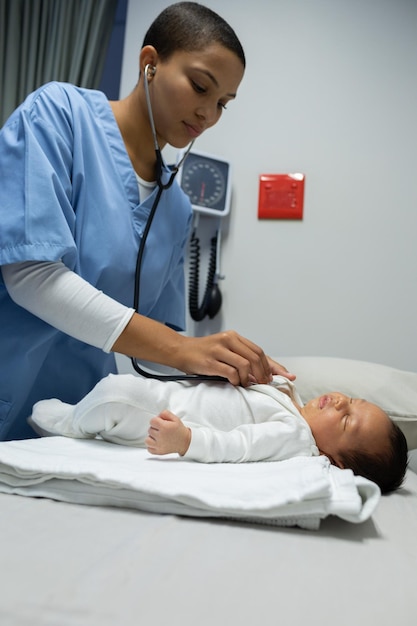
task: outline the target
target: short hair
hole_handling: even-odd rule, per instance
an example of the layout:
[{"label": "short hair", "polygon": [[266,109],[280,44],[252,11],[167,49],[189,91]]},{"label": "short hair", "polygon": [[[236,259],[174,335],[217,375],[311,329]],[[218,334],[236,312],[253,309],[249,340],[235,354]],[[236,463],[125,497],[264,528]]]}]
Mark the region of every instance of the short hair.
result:
[{"label": "short hair", "polygon": [[235,32],[226,21],[211,9],[195,2],[179,2],[169,6],[158,15],[149,28],[144,38],[142,46],[151,45],[156,49],[161,59],[166,60],[174,53],[178,51],[197,51],[215,43],[220,44],[234,53],[241,61],[244,68],[246,64],[243,48]]},{"label": "short hair", "polygon": [[343,467],[351,469],[356,474],[364,477],[376,483],[380,488],[383,494],[391,492],[399,488],[403,483],[408,464],[408,451],[406,439],[403,433],[396,423],[391,422],[391,427],[388,444],[385,450],[376,454],[371,454],[365,451],[355,450],[348,452],[340,453],[340,459]]}]

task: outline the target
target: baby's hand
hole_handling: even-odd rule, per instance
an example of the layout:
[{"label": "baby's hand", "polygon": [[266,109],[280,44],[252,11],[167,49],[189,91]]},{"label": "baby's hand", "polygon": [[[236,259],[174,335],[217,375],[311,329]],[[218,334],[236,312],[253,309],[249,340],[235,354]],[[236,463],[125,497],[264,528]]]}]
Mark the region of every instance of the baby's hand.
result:
[{"label": "baby's hand", "polygon": [[175,415],[169,411],[165,410],[158,415],[150,420],[150,425],[145,443],[147,449],[151,454],[162,455],[172,453],[177,453],[183,456],[188,450],[191,440],[191,430],[183,424],[181,420]]}]

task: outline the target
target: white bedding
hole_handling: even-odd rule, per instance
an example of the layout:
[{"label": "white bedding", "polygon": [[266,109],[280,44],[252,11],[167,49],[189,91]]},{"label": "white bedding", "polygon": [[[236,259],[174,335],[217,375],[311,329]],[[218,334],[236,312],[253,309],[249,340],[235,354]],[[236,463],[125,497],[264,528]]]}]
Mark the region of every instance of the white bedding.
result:
[{"label": "white bedding", "polygon": [[[409,469],[403,489],[377,500],[366,496],[359,481],[353,501],[360,499],[356,520],[369,519],[356,525],[340,519],[342,501],[310,495],[308,513],[297,521],[308,528],[321,525],[316,532],[281,527],[213,520],[224,513],[205,510],[208,489],[192,468],[197,497],[184,499],[182,484],[186,476],[175,478],[174,469],[190,474],[188,462],[147,457],[145,452],[114,446],[111,462],[101,478],[111,475],[114,485],[107,485],[96,478],[85,455],[102,450],[102,459],[107,446],[85,441],[77,442],[78,455],[74,458],[74,441],[67,439],[67,453],[55,440],[53,453],[46,440],[0,444],[1,480],[0,497],[1,523],[0,626],[44,625],[89,626],[135,626],[139,623],[211,626],[215,624],[271,624],[280,620],[297,626],[350,625],[412,626],[416,625],[417,553],[417,475]],[[402,373],[383,366],[321,358],[278,358],[297,374],[297,385],[305,400],[335,388],[349,395],[358,394],[393,410],[392,416],[410,425],[407,432],[412,448],[417,447],[417,373]],[[233,467],[241,479],[218,480],[211,499],[238,480],[236,488],[252,506],[252,493],[265,486],[257,472],[265,465],[274,472],[273,463]],[[132,461],[138,452],[140,461],[131,465],[134,476],[146,468],[147,482],[141,492],[117,487],[117,477],[127,472],[128,462],[119,468],[119,454]],[[34,470],[43,449],[51,477]],[[330,468],[328,478],[335,495],[343,491],[331,482],[338,479],[338,472]],[[170,490],[166,498],[154,491],[151,478]],[[282,505],[274,523],[296,523],[295,518],[284,517]],[[271,502],[276,500],[279,482],[271,477]],[[291,508],[300,511],[307,501],[292,501]],[[88,500],[92,504],[113,503],[113,507],[84,505]],[[8,495],[20,492],[43,498]],[[182,516],[158,513],[179,511]],[[414,467],[417,472],[417,457],[414,453]],[[75,477],[81,469],[85,476]]]},{"label": "white bedding", "polygon": [[326,457],[300,457],[280,462],[237,464],[202,464],[190,462],[173,455],[162,458],[152,457],[146,450],[121,446],[98,440],[76,440],[63,437],[44,438],[0,443],[0,492],[53,499],[73,503],[126,507],[151,512],[200,517],[218,517],[284,526],[297,526],[307,529],[318,529],[322,519],[332,515],[354,523],[363,522],[371,516],[378,504],[380,497],[379,488],[373,483],[360,477],[355,477],[350,470],[341,470],[331,465]]}]

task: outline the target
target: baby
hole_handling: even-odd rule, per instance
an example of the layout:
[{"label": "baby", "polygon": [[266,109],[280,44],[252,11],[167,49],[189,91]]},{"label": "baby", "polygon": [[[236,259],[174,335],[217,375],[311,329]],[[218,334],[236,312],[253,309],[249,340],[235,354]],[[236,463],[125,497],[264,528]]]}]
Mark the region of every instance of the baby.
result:
[{"label": "baby", "polygon": [[341,468],[351,468],[353,472],[376,482],[384,493],[394,490],[402,484],[407,466],[407,445],[403,433],[378,406],[362,399],[351,398],[337,392],[332,392],[303,404],[294,384],[282,376],[275,376],[271,384],[255,384],[247,388],[216,382],[166,382],[129,375],[111,375],[99,382],[84,399],[74,406],[55,399],[39,401],[34,407],[30,422],[40,434],[55,434],[78,438],[100,437],[111,442],[127,445],[146,447],[150,453],[158,455],[177,453],[188,459],[203,462],[227,462],[276,461],[298,456],[326,455],[333,464]]}]

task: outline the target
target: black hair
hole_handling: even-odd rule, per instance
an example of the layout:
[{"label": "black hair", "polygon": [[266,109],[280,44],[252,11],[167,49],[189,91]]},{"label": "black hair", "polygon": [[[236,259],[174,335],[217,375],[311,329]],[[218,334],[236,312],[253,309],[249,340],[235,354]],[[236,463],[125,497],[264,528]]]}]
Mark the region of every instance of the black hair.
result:
[{"label": "black hair", "polygon": [[142,46],[151,45],[156,49],[161,60],[166,60],[177,51],[198,51],[214,43],[218,43],[234,53],[240,60],[244,68],[246,64],[243,48],[235,32],[225,20],[212,10],[200,4],[193,2],[179,2],[169,6],[158,15],[146,33]]},{"label": "black hair", "polygon": [[376,483],[380,488],[382,493],[385,494],[397,489],[402,485],[405,475],[408,463],[408,452],[406,439],[403,433],[396,423],[391,422],[391,427],[388,444],[385,450],[376,454],[371,454],[367,452],[356,450],[345,453],[340,453],[340,459],[343,467],[351,469],[356,474],[364,477]]}]

